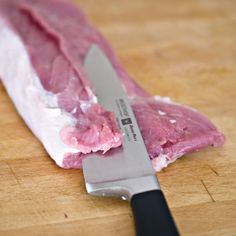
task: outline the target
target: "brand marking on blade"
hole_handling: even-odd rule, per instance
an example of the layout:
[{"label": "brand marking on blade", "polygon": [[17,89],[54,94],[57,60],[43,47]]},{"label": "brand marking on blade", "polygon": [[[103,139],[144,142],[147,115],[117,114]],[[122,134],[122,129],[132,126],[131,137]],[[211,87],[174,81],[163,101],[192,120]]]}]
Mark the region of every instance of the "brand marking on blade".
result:
[{"label": "brand marking on blade", "polygon": [[124,118],[126,119],[121,119],[122,125],[125,125],[132,124],[132,122],[131,118]]},{"label": "brand marking on blade", "polygon": [[119,117],[118,116],[119,125],[121,129],[124,133],[126,135],[127,141],[131,142],[132,141],[137,141],[137,135],[135,131],[135,127],[128,111],[126,103],[124,99],[123,98],[119,98],[117,99],[116,100],[116,105],[118,109]]}]

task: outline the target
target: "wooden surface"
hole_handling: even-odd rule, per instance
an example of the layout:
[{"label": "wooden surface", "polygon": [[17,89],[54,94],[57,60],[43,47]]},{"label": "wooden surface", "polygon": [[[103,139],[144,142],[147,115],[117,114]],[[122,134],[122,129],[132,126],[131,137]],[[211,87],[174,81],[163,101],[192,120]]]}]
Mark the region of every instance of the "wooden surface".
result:
[{"label": "wooden surface", "polygon": [[[185,156],[157,175],[159,179],[182,236],[216,236],[223,235],[232,236],[236,234],[236,73],[236,2],[224,0],[201,1],[185,0],[180,1],[134,0],[126,1],[104,0],[100,1],[78,0],[77,2],[81,5],[92,21],[108,39],[131,75],[147,90],[152,94],[157,94],[170,97],[179,102],[193,106],[205,114],[225,133],[227,140],[224,146],[219,148],[208,148],[198,153]],[[41,145],[25,125],[18,115],[2,86],[0,87],[0,235],[99,235],[130,236],[134,235],[134,229],[132,216],[128,203],[122,200],[93,197],[86,194],[81,170],[63,170],[56,166],[50,159]]]}]

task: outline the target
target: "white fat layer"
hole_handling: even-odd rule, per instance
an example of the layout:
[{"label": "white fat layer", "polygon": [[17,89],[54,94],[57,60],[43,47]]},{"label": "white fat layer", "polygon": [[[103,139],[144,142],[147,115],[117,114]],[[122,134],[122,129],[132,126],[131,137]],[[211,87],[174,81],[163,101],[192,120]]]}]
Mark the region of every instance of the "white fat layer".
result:
[{"label": "white fat layer", "polygon": [[71,112],[71,114],[75,114],[77,112],[77,108],[75,107]]},{"label": "white fat layer", "polygon": [[32,66],[27,52],[22,41],[7,25],[0,17],[0,76],[5,87],[9,95],[13,101],[19,113],[30,128],[43,144],[50,155],[56,162],[58,165],[62,166],[64,153],[78,153],[80,150],[69,147],[62,142],[60,138],[60,130],[64,127],[75,123],[73,117],[66,113],[61,111],[58,107],[56,95],[44,90],[38,77]]},{"label": "white fat layer", "polygon": [[174,154],[171,158],[171,160],[166,154],[160,153],[158,156],[153,159],[152,160],[152,164],[154,168],[156,171],[160,171],[164,168],[168,166],[170,164],[174,162],[175,160],[184,155],[184,153],[182,153]]},{"label": "white fat layer", "polygon": [[166,113],[160,110],[158,110],[159,115],[163,116],[167,114]]},{"label": "white fat layer", "polygon": [[171,98],[167,97],[162,97],[157,95],[153,97],[155,98],[154,99],[157,101],[159,101],[167,103],[176,105],[187,108],[188,109],[190,109],[195,112],[198,112],[198,110],[192,107],[186,105],[180,104],[176,102],[174,102]]},{"label": "white fat layer", "polygon": [[82,102],[80,103],[80,107],[83,112],[87,112],[85,111],[88,110],[91,106],[91,105],[95,103],[96,102],[90,101],[86,102]]},{"label": "white fat layer", "polygon": [[174,102],[170,99],[172,98],[166,97],[162,97],[157,95],[153,97],[155,98],[154,99],[158,101],[161,101],[167,103],[172,103]]},{"label": "white fat layer", "polygon": [[167,155],[163,154],[159,154],[158,157],[157,157],[152,160],[152,164],[155,170],[158,171],[159,171],[164,168],[167,167],[168,163],[168,159]]}]

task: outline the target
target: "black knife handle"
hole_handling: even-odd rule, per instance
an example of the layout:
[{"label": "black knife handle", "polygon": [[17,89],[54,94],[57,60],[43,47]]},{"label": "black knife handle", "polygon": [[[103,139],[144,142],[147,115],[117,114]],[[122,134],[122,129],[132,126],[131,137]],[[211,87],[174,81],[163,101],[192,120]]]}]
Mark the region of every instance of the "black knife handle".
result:
[{"label": "black knife handle", "polygon": [[178,236],[179,234],[176,227],[173,219],[170,212],[163,194],[161,190],[152,190],[154,191],[142,192],[144,193],[135,194],[131,199],[131,205],[134,217],[136,228],[137,236]]}]

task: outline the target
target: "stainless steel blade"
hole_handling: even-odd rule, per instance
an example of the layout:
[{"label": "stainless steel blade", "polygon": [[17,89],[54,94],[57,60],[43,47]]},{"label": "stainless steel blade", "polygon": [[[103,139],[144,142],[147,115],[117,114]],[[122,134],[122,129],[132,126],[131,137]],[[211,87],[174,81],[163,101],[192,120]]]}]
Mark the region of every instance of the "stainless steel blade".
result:
[{"label": "stainless steel blade", "polygon": [[[134,115],[131,107],[123,89],[120,81],[115,71],[110,62],[101,50],[94,44],[90,49],[85,59],[84,64],[88,77],[95,88],[99,103],[106,109],[115,113],[118,122],[123,136],[122,148],[112,150],[106,154],[106,156],[113,155],[105,158],[97,153],[91,155],[83,160],[83,169],[87,190],[93,194],[112,195],[120,195],[128,198],[137,191],[141,192],[159,188],[152,165],[151,163],[141,135]],[[131,181],[133,186],[136,186],[136,190],[129,190]],[[123,192],[125,188],[126,193]]]}]

